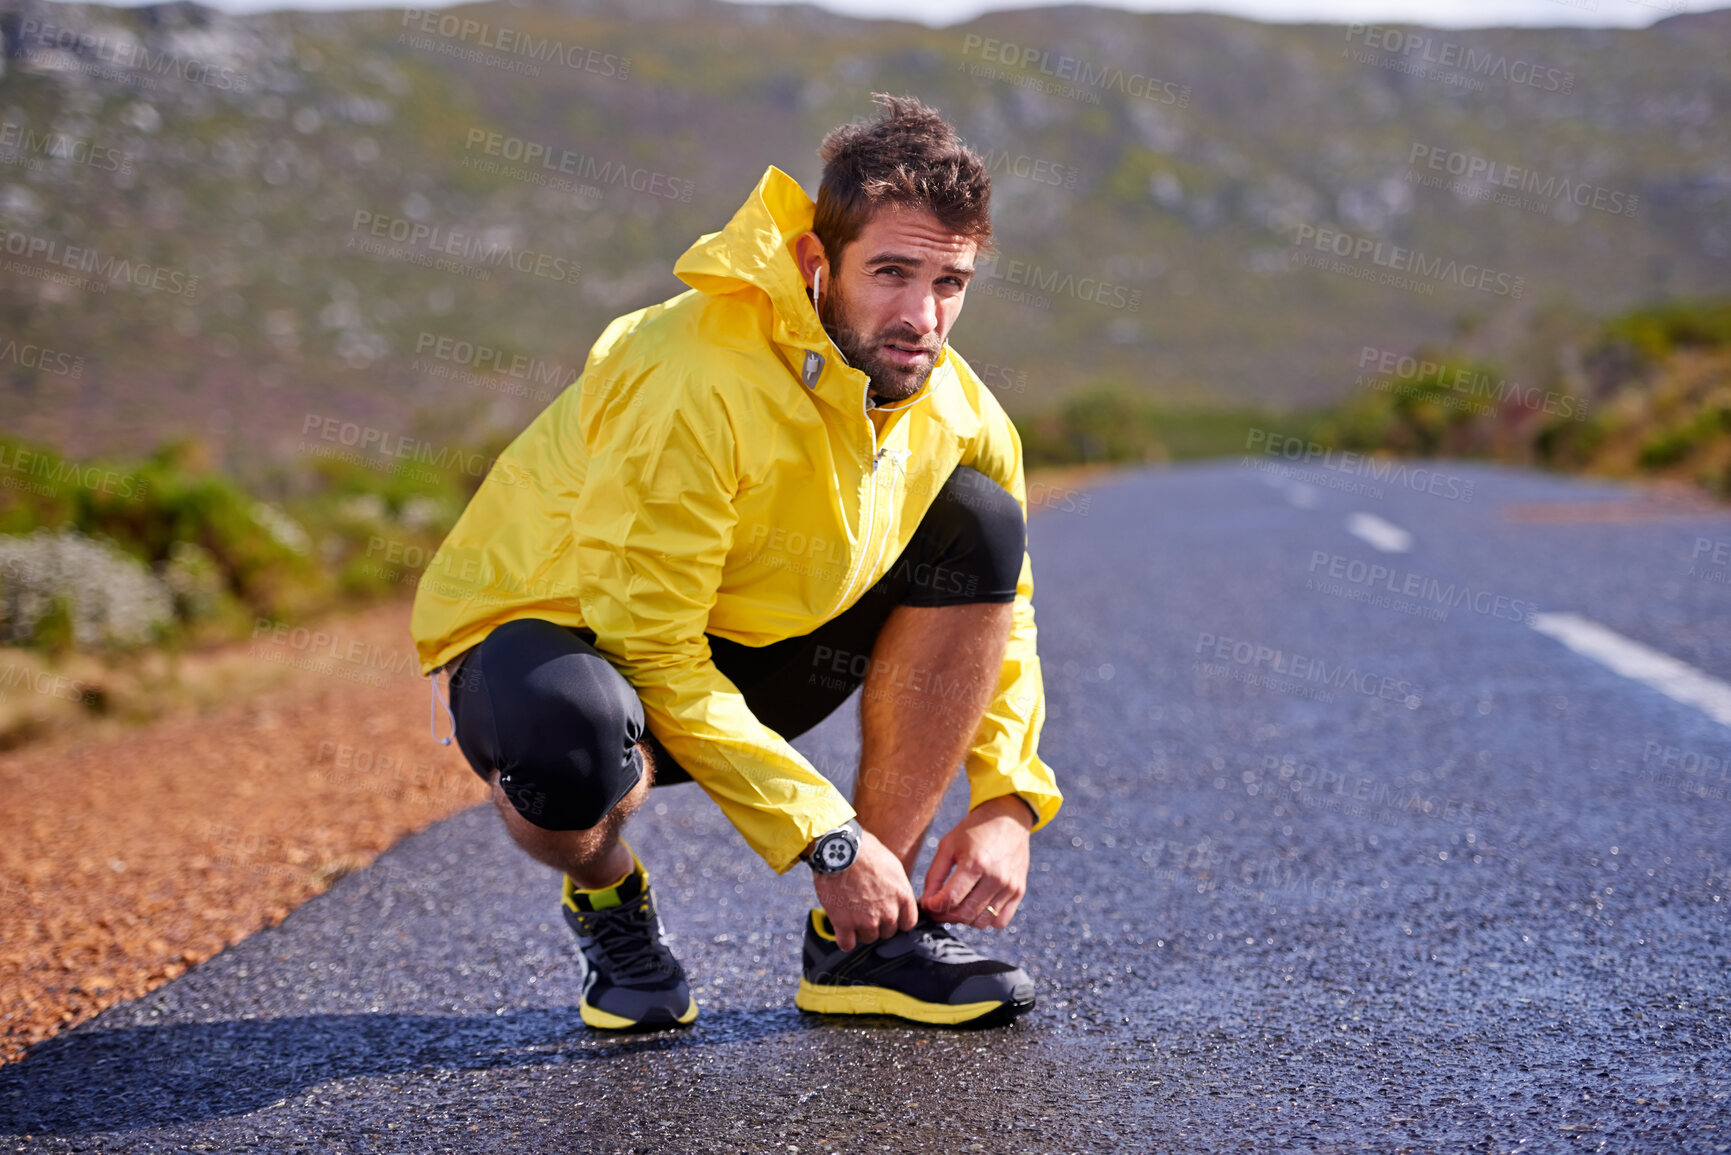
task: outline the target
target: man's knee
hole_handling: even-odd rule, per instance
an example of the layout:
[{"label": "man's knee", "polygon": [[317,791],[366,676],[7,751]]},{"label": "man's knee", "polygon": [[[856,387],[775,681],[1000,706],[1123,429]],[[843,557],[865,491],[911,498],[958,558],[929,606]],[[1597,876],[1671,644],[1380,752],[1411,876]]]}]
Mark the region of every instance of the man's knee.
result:
[{"label": "man's knee", "polygon": [[642,740],[646,731],[640,704],[633,689],[595,650],[563,628],[539,621],[507,622],[483,643],[474,700],[458,713],[459,740],[474,767],[487,778],[497,771],[497,789],[526,822],[549,831],[588,830],[598,825],[647,775]]},{"label": "man's knee", "polygon": [[518,767],[500,778],[501,790],[521,816],[532,824],[551,831],[588,830],[600,825],[617,808],[631,805],[629,800],[648,788],[650,775],[640,747],[634,747],[622,757],[604,746],[600,749],[569,748],[538,764]]},{"label": "man's knee", "polygon": [[1020,542],[1024,534],[1025,524],[1021,507],[1012,495],[999,483],[971,467],[957,466],[940,489],[933,508],[939,516],[950,520],[963,532],[983,540],[1008,536]]},{"label": "man's knee", "polygon": [[904,578],[910,583],[906,604],[939,605],[1004,601],[1014,597],[1026,544],[1025,522],[1020,504],[997,482],[970,467],[958,466],[940,489],[921,524]]}]

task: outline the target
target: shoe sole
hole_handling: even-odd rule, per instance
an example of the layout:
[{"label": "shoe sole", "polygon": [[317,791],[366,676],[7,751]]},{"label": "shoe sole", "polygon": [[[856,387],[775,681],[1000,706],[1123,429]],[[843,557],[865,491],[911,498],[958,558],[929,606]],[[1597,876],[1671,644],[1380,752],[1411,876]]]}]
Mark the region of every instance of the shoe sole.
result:
[{"label": "shoe sole", "polygon": [[698,1006],[693,996],[688,1007],[682,1014],[675,1016],[668,1010],[660,1008],[651,1011],[644,1018],[635,1020],[611,1014],[582,1001],[579,1008],[582,1021],[592,1028],[619,1032],[648,1031],[687,1026],[694,1021],[698,1013]]},{"label": "shoe sole", "polygon": [[1035,999],[1001,1001],[991,1000],[965,1004],[939,1004],[927,1002],[887,988],[862,985],[839,986],[815,984],[802,978],[795,1000],[796,1007],[809,1012],[823,1014],[890,1015],[930,1025],[963,1026],[992,1026],[1007,1023],[1025,1013],[1035,1005]]}]

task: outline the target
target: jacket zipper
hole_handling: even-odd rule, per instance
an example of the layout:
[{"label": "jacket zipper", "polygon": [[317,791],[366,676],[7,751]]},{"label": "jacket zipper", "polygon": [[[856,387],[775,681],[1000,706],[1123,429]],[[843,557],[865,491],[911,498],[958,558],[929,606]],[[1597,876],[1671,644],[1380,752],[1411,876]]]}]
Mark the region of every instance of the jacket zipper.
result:
[{"label": "jacket zipper", "polygon": [[[873,475],[874,479],[874,495],[876,490],[875,476],[877,466],[885,456],[889,457],[896,470],[891,476],[890,498],[892,502],[895,496],[898,472],[905,474],[905,465],[908,452],[904,450],[893,450],[886,447],[880,451],[874,461]],[[878,567],[887,548],[889,534],[887,530],[880,542],[879,551],[870,568],[874,570]],[[869,547],[869,536],[867,542]]]},{"label": "jacket zipper", "polygon": [[[824,616],[826,621],[834,616],[850,594],[863,569],[864,550],[868,549],[875,527],[878,484],[877,472],[885,457],[889,457],[897,468],[905,470],[907,451],[878,447],[875,427],[868,418],[868,432],[871,438],[872,462],[869,474],[870,484],[861,551],[850,570],[844,588]],[[887,548],[888,534],[880,543],[878,554],[870,568],[875,569]],[[891,499],[894,495],[895,478],[892,473]]]},{"label": "jacket zipper", "polygon": [[872,462],[870,472],[870,489],[861,551],[850,568],[844,588],[824,616],[825,621],[832,619],[851,591],[858,576],[865,548],[869,548],[870,535],[875,525],[875,512],[877,484],[876,473],[882,456],[877,447],[876,431],[868,416],[868,430],[871,440]]},{"label": "jacket zipper", "polygon": [[[905,473],[905,465],[908,455],[907,450],[891,451],[886,447],[880,450],[877,443],[876,429],[865,409],[869,395],[870,385],[869,379],[862,395],[862,416],[866,417],[871,448],[871,490],[865,519],[863,547],[860,556],[851,567],[844,588],[824,616],[826,621],[832,618],[851,592],[858,577],[864,557],[863,548],[868,548],[875,525],[876,496],[878,487],[876,479],[877,470],[884,456],[890,455],[897,467]],[[844,365],[849,364],[831,338],[829,346]],[[886,536],[872,565],[875,570],[887,546]],[[894,480],[892,476],[892,498],[894,493]]]}]

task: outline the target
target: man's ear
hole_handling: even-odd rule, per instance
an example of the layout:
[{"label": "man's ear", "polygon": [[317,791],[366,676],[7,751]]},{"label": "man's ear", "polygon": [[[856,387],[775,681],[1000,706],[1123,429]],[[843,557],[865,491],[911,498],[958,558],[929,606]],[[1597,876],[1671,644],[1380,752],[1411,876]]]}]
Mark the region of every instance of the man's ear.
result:
[{"label": "man's ear", "polygon": [[794,245],[794,255],[803,279],[808,289],[812,286],[816,272],[820,268],[824,268],[824,278],[827,282],[833,279],[833,270],[829,268],[823,244],[814,232],[808,231],[796,238]]}]

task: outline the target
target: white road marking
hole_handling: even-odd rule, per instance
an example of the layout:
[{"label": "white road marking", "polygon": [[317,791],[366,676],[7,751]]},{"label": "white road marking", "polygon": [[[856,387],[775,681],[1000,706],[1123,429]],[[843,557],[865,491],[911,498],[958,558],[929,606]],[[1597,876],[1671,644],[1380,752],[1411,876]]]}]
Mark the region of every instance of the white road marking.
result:
[{"label": "white road marking", "polygon": [[1720,723],[1731,727],[1731,685],[1668,655],[1638,643],[1592,621],[1567,613],[1540,613],[1531,618],[1531,627],[1585,656],[1594,659],[1615,672],[1642,683],[1679,702],[1697,707]]},{"label": "white road marking", "polygon": [[1293,481],[1284,487],[1284,494],[1289,504],[1302,509],[1314,509],[1320,505],[1320,492],[1314,487],[1306,483]]},{"label": "white road marking", "polygon": [[1349,516],[1346,527],[1349,532],[1382,552],[1391,553],[1403,553],[1410,550],[1414,540],[1411,533],[1371,513],[1357,512]]}]

